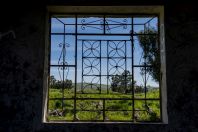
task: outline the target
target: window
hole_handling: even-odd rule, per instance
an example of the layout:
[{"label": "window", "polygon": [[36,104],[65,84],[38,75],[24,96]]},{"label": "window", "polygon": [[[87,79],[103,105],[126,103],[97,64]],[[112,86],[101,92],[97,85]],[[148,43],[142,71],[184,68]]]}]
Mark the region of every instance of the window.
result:
[{"label": "window", "polygon": [[121,12],[114,12],[110,10],[109,13],[99,11],[95,13],[90,13],[79,8],[75,9],[83,12],[66,12],[62,14],[57,13],[50,16],[49,49],[50,58],[47,65],[49,69],[48,74],[48,83],[46,91],[48,94],[46,99],[45,120],[49,122],[136,122],[164,122],[166,112],[164,95],[166,94],[165,87],[165,83],[164,49],[162,38],[161,17],[158,13],[149,13]]}]

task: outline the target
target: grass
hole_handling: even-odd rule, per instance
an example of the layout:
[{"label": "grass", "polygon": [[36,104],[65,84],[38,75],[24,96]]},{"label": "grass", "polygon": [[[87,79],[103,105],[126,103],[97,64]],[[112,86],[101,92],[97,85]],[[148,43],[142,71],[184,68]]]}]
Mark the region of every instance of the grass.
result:
[{"label": "grass", "polygon": [[[83,94],[79,92],[76,95],[76,97],[81,99],[76,100],[76,120],[80,120],[84,121],[85,120],[102,121],[103,119],[103,114],[105,115],[105,121],[132,121],[132,119],[136,120],[137,121],[155,121],[153,122],[161,120],[160,119],[160,100],[155,100],[160,97],[159,96],[159,89],[150,89],[146,94],[146,98],[151,98],[154,100],[146,100],[148,101],[143,100],[145,97],[145,93],[136,93],[135,92],[134,97],[139,99],[134,99],[134,106],[133,103],[132,98],[132,94],[123,94],[110,91],[110,93],[108,94],[104,92],[106,91],[102,91],[102,94],[95,93],[87,94],[85,93]],[[71,98],[74,98],[74,91],[72,88],[71,90],[65,89],[64,91],[64,95],[62,94],[62,90],[60,89],[53,89],[51,88],[49,92],[49,98],[62,98],[63,96],[66,98],[70,98],[72,99],[64,100],[59,99],[55,100],[49,100],[48,106],[48,110],[50,114],[48,114],[48,120],[64,120],[73,121],[74,119],[74,100]],[[56,114],[52,114],[53,110],[58,112]],[[95,99],[91,99],[87,100],[84,98],[97,98]],[[111,98],[111,100],[104,100],[104,98]],[[134,113],[134,118],[133,115],[133,109],[135,110]],[[123,97],[126,100],[122,100]],[[103,113],[103,109],[105,109],[104,113]],[[99,91],[95,91],[93,92],[97,92]]]}]

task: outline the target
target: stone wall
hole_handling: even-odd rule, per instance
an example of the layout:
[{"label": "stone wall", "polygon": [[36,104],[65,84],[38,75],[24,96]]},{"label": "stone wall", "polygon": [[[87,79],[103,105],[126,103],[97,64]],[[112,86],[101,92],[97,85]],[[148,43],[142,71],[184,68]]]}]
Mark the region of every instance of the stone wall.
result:
[{"label": "stone wall", "polygon": [[[42,121],[43,81],[45,38],[45,16],[46,10],[45,5],[48,3],[43,3],[38,6],[30,7],[19,6],[15,7],[9,6],[10,10],[6,11],[1,9],[1,19],[0,32],[4,32],[8,30],[14,30],[16,35],[16,39],[12,39],[12,35],[0,40],[0,132],[47,132],[51,131],[56,132],[76,132],[80,131],[87,132],[155,132],[194,132],[198,131],[198,76],[198,22],[197,7],[192,4],[175,4],[168,2],[164,2],[165,8],[165,29],[166,53],[167,75],[168,110],[169,123],[167,125],[157,124],[147,124],[143,125],[129,124],[77,124],[43,124]],[[54,2],[48,2],[51,4]],[[87,4],[91,4],[88,1]]]}]

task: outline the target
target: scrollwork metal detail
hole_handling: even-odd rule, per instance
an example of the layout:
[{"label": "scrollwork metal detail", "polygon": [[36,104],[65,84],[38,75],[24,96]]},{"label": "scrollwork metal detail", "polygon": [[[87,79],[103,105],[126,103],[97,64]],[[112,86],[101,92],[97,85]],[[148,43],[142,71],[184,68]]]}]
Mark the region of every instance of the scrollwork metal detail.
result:
[{"label": "scrollwork metal detail", "polygon": [[112,29],[119,28],[119,27],[123,27],[123,29],[127,29],[128,21],[127,19],[123,19],[121,22],[113,20],[106,18],[107,19],[94,18],[95,20],[90,19],[93,21],[86,22],[91,18],[83,18],[81,21],[81,30],[85,30],[87,28],[91,28],[100,30],[104,30],[110,33]]},{"label": "scrollwork metal detail", "polygon": [[[65,78],[66,80],[69,72],[69,67],[65,66],[68,65],[68,61],[67,63],[66,58],[67,53],[66,50],[69,46],[70,48],[70,44],[66,43],[61,43],[57,45],[59,46],[57,47],[62,48],[61,51],[58,61],[58,65],[61,65],[61,67],[58,67],[58,70],[59,76],[62,82],[63,80],[64,82]],[[66,72],[61,72],[64,71]],[[62,73],[64,74],[61,74]]]}]

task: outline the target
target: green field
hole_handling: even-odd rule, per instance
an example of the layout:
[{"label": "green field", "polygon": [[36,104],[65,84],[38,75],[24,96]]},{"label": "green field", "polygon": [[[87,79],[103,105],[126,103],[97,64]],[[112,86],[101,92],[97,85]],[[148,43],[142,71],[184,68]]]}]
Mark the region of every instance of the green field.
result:
[{"label": "green field", "polygon": [[[76,98],[77,98],[76,103],[76,121],[123,121],[144,122],[149,121],[156,122],[160,121],[160,106],[159,93],[159,89],[152,88],[146,92],[146,98],[151,100],[144,100],[145,97],[145,93],[134,93],[134,100],[132,100],[132,93],[124,94],[110,91],[108,95],[103,89],[101,94],[96,93],[94,94],[92,89],[90,89],[91,94],[82,93],[77,91]],[[50,99],[48,103],[48,114],[47,119],[50,121],[56,120],[61,121],[63,120],[72,121],[74,120],[74,103],[75,105],[74,99],[75,95],[74,93],[74,89],[68,90],[67,88],[63,91],[60,89],[54,89],[50,88],[49,91],[49,97]],[[60,99],[63,97],[67,99],[64,100]],[[96,92],[98,91],[93,91]]]}]

